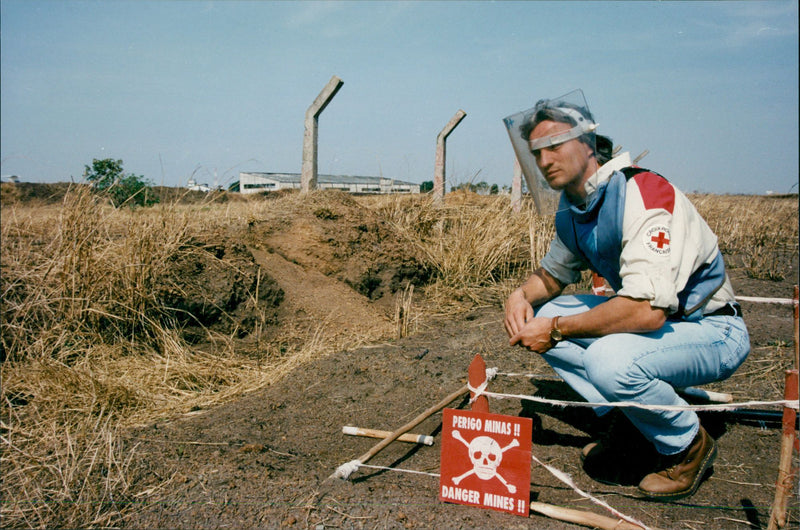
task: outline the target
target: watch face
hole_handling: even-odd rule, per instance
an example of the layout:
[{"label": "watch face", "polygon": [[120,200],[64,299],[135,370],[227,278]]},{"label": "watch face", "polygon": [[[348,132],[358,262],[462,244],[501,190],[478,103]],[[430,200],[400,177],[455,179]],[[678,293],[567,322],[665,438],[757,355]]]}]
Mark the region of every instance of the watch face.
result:
[{"label": "watch face", "polygon": [[562,333],[557,329],[552,329],[550,334],[552,340],[557,342],[562,340],[563,338]]}]

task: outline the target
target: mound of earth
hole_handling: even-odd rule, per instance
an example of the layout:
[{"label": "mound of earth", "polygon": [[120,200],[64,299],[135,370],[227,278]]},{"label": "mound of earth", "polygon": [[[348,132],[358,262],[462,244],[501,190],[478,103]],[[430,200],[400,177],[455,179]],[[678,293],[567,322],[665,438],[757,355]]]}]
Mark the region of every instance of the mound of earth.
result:
[{"label": "mound of earth", "polygon": [[360,335],[374,339],[391,334],[390,319],[395,309],[395,293],[410,284],[421,285],[430,280],[430,273],[408,249],[398,244],[383,220],[345,193],[312,196],[312,201],[289,201],[291,214],[283,215],[286,201],[271,200],[278,207],[270,210],[265,218],[251,221],[245,235],[209,233],[188,242],[173,259],[157,286],[156,296],[163,306],[170,308],[169,316],[174,319],[190,343],[203,342],[210,332],[245,339],[256,330],[278,329],[284,324],[300,321],[322,324],[341,333]]},{"label": "mound of earth", "polygon": [[270,211],[266,218],[251,222],[248,236],[251,246],[276,254],[306,270],[313,270],[347,285],[369,300],[376,301],[388,311],[394,302],[392,295],[409,284],[423,285],[431,279],[431,272],[410,245],[404,245],[383,219],[370,209],[364,207],[347,193],[312,194],[303,200],[274,201],[276,208]]},{"label": "mound of earth", "polygon": [[195,343],[204,340],[209,332],[245,337],[254,330],[257,324],[277,324],[279,307],[284,298],[284,292],[265,267],[258,263],[244,244],[225,237],[212,236],[203,242],[195,237],[183,246],[168,265],[166,274],[159,278],[154,294],[162,306],[169,308],[168,314],[177,324],[188,342]]}]

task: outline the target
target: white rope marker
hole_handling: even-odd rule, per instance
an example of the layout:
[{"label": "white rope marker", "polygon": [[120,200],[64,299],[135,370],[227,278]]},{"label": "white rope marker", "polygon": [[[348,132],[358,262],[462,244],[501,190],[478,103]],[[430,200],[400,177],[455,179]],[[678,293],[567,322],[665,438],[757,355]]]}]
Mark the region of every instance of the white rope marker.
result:
[{"label": "white rope marker", "polygon": [[[675,390],[680,394],[714,403],[732,403],[734,398],[732,394],[712,391],[695,387],[676,388]],[[552,375],[529,373],[495,372],[499,375],[510,377],[525,377],[531,379],[543,381],[550,381],[565,382],[560,377]]]},{"label": "white rope marker", "polygon": [[795,300],[787,298],[772,298],[760,297],[740,296],[736,296],[736,300],[758,303],[770,303],[784,305],[792,305],[796,303]]},{"label": "white rope marker", "polygon": [[[740,408],[750,408],[774,405],[800,410],[800,406],[797,401],[790,400],[734,402],[726,403],[717,403],[706,405],[653,405],[634,402],[606,402],[602,403],[582,402],[549,399],[530,395],[497,393],[486,391],[484,385],[478,388],[474,388],[468,385],[469,390],[475,394],[473,399],[480,395],[497,399],[517,399],[537,402],[562,407],[570,406],[595,408],[600,407],[636,408],[648,410],[656,410],[679,411],[685,410],[702,411],[731,411]],[[487,375],[491,369],[493,374],[498,374],[497,368],[487,369]]]},{"label": "white rope marker", "polygon": [[604,508],[616,516],[630,523],[637,525],[643,529],[648,530],[648,526],[634,518],[626,515],[620,512],[602,500],[595,497],[590,494],[583,491],[575,484],[570,475],[562,471],[544,463],[532,454],[532,460],[541,466],[562,482],[570,487],[579,495]]},{"label": "white rope marker", "polygon": [[474,396],[468,401],[471,406],[485,391],[488,386],[488,383],[493,380],[496,376],[498,372],[498,368],[486,368],[486,378],[477,388],[473,388],[468,382],[468,387],[470,391],[474,393]]}]

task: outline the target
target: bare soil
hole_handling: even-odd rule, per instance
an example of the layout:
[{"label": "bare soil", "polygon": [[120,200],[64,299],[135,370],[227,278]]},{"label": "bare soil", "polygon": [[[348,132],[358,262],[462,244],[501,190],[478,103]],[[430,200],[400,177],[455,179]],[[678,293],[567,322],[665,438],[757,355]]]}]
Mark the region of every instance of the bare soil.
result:
[{"label": "bare soil", "polygon": [[[311,361],[270,387],[218,407],[158,421],[128,433],[126,442],[136,455],[131,488],[139,492],[124,526],[132,528],[579,528],[575,525],[532,514],[528,518],[438,501],[438,477],[363,467],[347,480],[326,480],[340,465],[365,453],[377,440],[342,435],[344,424],[392,431],[465,384],[468,364],[477,352],[502,373],[540,373],[542,378],[498,376],[489,388],[499,392],[578,400],[537,355],[507,344],[500,303],[420,322],[415,334],[341,352]],[[230,235],[209,236],[220,248],[251,261],[238,282],[259,280],[272,323],[294,319],[326,321],[346,333],[390,335],[394,295],[405,281],[423,285],[428,275],[401,244],[387,244],[383,230],[368,211],[343,198],[340,211],[323,208],[277,223],[253,224],[243,241],[229,241]],[[510,399],[490,401],[492,412],[530,417],[533,421],[533,455],[572,476],[580,488],[653,527],[699,529],[766,528],[775,491],[781,431],[775,416],[754,418],[738,412],[702,412],[702,421],[720,446],[716,465],[693,497],[663,504],[642,499],[633,486],[608,486],[595,481],[582,470],[578,452],[606,427],[584,408],[558,408]],[[749,359],[732,378],[707,388],[733,393],[737,401],[783,399],[783,370],[792,365],[792,312],[789,306],[742,302],[754,349]],[[414,430],[437,437],[433,447],[394,442],[368,464],[435,473],[439,471],[441,416],[439,412]],[[531,478],[531,500],[607,514],[534,463]],[[742,268],[729,271],[738,295],[790,298],[797,276],[797,257],[793,256],[789,278],[780,282],[749,279]],[[790,498],[789,527],[797,528],[800,521],[797,495]],[[219,293],[231,292],[232,286],[226,279],[208,288]],[[247,314],[240,314],[236,324],[247,330]],[[468,407],[461,398],[450,407]],[[633,466],[630,461],[620,461],[620,468]]]},{"label": "bare soil", "polygon": [[[126,525],[132,528],[553,528],[572,528],[577,526],[534,515],[527,519],[492,511],[438,502],[438,478],[363,468],[346,481],[325,481],[338,466],[365,453],[377,441],[342,435],[343,424],[393,430],[464,384],[467,365],[475,353],[481,353],[488,364],[504,371],[549,372],[539,359],[524,350],[506,347],[498,308],[486,308],[449,321],[432,322],[426,331],[395,342],[343,352],[311,363],[274,386],[229,404],[178,419],[157,423],[130,435],[141,459],[141,480],[155,487]],[[655,503],[640,499],[634,487],[610,487],[591,480],[580,467],[578,452],[603,427],[582,409],[556,409],[506,400],[491,402],[492,412],[533,417],[533,453],[541,460],[572,475],[578,486],[646,524],[662,528],[766,528],[774,491],[781,431],[777,424],[741,419],[730,413],[706,413],[703,420],[721,450],[712,474],[693,497],[670,504]],[[437,473],[439,464],[440,437],[432,447],[394,443],[368,463]],[[542,502],[602,512],[569,489],[543,469],[533,465],[531,485],[532,497]],[[576,399],[563,384],[499,377],[492,385],[497,391]],[[787,308],[747,311],[754,328],[773,329],[783,338],[791,334]],[[746,365],[722,388],[736,393],[745,378],[758,375],[770,349],[756,349]],[[736,394],[738,399],[781,399],[772,377],[763,383],[764,396]],[[442,427],[439,413],[414,430],[420,433],[437,435]],[[791,524],[798,527],[797,497],[791,500]],[[767,333],[753,345],[773,343],[775,334]],[[452,407],[466,407],[464,402],[455,401]]]}]

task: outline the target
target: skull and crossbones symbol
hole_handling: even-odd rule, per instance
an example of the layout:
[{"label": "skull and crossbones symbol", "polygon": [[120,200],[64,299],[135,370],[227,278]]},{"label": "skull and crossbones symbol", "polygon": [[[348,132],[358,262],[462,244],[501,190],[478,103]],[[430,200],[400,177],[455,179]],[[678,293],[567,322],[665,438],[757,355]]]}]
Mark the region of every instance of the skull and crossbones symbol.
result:
[{"label": "skull and crossbones symbol", "polygon": [[466,441],[458,430],[452,430],[452,436],[463,443],[468,449],[473,468],[461,475],[452,479],[453,483],[457,485],[466,477],[474,474],[482,480],[489,480],[495,477],[501,481],[512,494],[516,492],[516,486],[508,483],[497,471],[503,457],[503,453],[512,448],[519,446],[518,440],[514,439],[510,444],[503,448],[501,448],[498,442],[489,436],[478,436],[470,442]]}]

